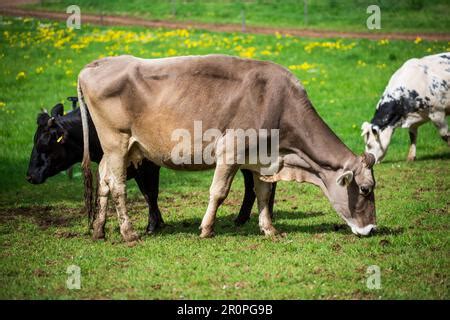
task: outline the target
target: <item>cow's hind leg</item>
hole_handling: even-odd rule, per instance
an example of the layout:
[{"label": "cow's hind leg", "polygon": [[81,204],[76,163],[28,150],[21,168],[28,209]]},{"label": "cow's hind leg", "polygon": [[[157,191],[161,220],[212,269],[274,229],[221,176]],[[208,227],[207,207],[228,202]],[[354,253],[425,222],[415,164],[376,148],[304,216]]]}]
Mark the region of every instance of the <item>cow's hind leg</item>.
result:
[{"label": "cow's hind leg", "polygon": [[448,145],[450,148],[450,135],[448,129],[448,125],[446,120],[446,116],[445,112],[434,112],[429,115],[430,118],[433,123],[438,130],[441,137]]},{"label": "cow's hind leg", "polygon": [[407,159],[409,161],[414,161],[416,158],[416,146],[418,131],[418,126],[412,126],[409,128],[410,146]]},{"label": "cow's hind leg", "polygon": [[121,234],[124,240],[128,242],[137,240],[139,238],[138,234],[134,231],[127,212],[126,203],[126,177],[125,156],[124,154],[114,153],[106,155],[106,152],[104,156],[107,156],[108,162],[109,176],[108,183],[115,206],[119,222]]},{"label": "cow's hind leg", "polygon": [[104,231],[106,220],[107,214],[108,196],[110,192],[109,186],[106,181],[106,173],[107,175],[106,166],[106,162],[103,158],[99,165],[98,171],[99,171],[99,182],[97,193],[98,191],[98,205],[99,203],[98,213],[93,224],[93,239],[103,239],[105,236],[105,231]]},{"label": "cow's hind leg", "polygon": [[[242,169],[241,171],[243,174],[244,178],[245,192],[243,201],[238,215],[234,221],[236,226],[240,226],[246,223],[250,218],[251,212],[256,196],[254,189],[253,174],[250,170]],[[273,217],[273,210],[275,194],[276,186],[276,182],[272,184],[272,189],[269,201],[269,209],[272,219]]]},{"label": "cow's hind leg", "polygon": [[213,231],[216,215],[217,209],[223,202],[226,198],[230,189],[231,184],[238,167],[235,165],[218,164],[216,167],[212,183],[210,189],[210,195],[208,207],[205,215],[204,216],[200,227],[201,231],[200,237],[205,238],[214,236],[214,229]]},{"label": "cow's hind leg", "polygon": [[136,240],[139,238],[137,233],[133,229],[129,218],[127,214],[126,201],[126,194],[127,162],[128,162],[127,155],[130,136],[123,133],[118,134],[114,132],[104,132],[102,137],[99,137],[102,142],[104,142],[104,154],[102,159],[103,165],[103,175],[100,176],[101,183],[106,182],[115,205],[120,227],[120,231],[123,238],[127,242]]},{"label": "cow's hind leg", "polygon": [[253,175],[251,171],[246,169],[242,169],[241,171],[244,177],[244,183],[245,189],[244,198],[238,215],[234,221],[237,226],[245,224],[250,218],[252,208],[255,201],[256,196],[254,190]]},{"label": "cow's hind leg", "polygon": [[138,166],[137,173],[135,179],[140,189],[144,196],[149,208],[148,224],[146,230],[147,233],[149,234],[153,233],[164,226],[164,222],[158,205],[159,183],[160,167],[151,162],[145,159],[139,167]]},{"label": "cow's hind leg", "polygon": [[277,230],[273,227],[272,223],[271,206],[269,205],[271,197],[272,189],[272,184],[270,183],[264,182],[259,179],[260,175],[257,173],[253,173],[255,191],[257,199],[259,214],[259,226],[261,231],[267,236],[277,235]]}]

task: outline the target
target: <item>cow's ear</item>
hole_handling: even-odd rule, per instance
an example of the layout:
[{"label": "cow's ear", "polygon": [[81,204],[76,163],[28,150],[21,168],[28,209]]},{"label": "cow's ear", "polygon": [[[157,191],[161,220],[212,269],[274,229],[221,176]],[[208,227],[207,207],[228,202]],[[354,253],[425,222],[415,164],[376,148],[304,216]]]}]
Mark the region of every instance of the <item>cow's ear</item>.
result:
[{"label": "cow's ear", "polygon": [[336,183],[341,186],[348,186],[351,182],[353,180],[353,176],[354,176],[352,171],[345,171],[344,173],[339,176],[336,180]]},{"label": "cow's ear", "polygon": [[44,113],[40,113],[37,118],[37,125],[39,126],[43,126],[47,125],[48,121],[50,117],[48,114],[43,112]]},{"label": "cow's ear", "polygon": [[59,103],[53,107],[51,111],[51,115],[52,117],[61,116],[64,114],[64,106],[60,103]]}]

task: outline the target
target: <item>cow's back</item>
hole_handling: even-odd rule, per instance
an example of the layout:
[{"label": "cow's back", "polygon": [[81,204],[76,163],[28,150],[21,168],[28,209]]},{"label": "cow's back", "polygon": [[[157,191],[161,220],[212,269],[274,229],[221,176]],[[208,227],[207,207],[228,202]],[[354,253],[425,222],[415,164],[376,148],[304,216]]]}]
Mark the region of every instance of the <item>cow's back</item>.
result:
[{"label": "cow's back", "polygon": [[162,59],[142,59],[129,56],[123,56],[98,60],[88,65],[80,74],[80,84],[87,101],[95,125],[104,128],[128,133],[146,149],[148,158],[161,165],[161,159],[170,157],[170,153],[177,141],[172,141],[172,133],[182,128],[194,133],[194,122],[201,122],[203,132],[211,128],[223,131],[235,128],[244,129],[277,128],[282,110],[285,91],[293,80],[293,75],[286,69],[274,63],[244,59],[221,55],[209,55],[166,58]]},{"label": "cow's back", "polygon": [[424,57],[419,59],[415,58],[408,60],[393,74],[384,92],[384,96],[391,95],[395,98],[401,98],[401,96],[413,92],[414,96],[416,93],[421,97],[426,97],[430,99],[433,105],[439,105],[447,108],[450,107],[450,101],[447,97],[450,83],[450,53],[443,53]]}]

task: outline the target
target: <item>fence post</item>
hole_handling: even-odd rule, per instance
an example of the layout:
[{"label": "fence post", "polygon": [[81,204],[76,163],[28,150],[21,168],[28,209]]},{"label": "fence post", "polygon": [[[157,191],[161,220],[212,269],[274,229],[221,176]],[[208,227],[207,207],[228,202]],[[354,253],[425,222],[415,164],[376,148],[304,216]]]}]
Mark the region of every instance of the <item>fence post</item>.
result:
[{"label": "fence post", "polygon": [[176,15],[176,0],[173,0],[171,1],[172,5],[172,16],[175,17]]},{"label": "fence post", "polygon": [[245,10],[243,9],[241,9],[242,23],[242,33],[246,33],[246,29],[245,14]]},{"label": "fence post", "polygon": [[302,1],[304,2],[304,25],[307,26],[308,24],[308,9],[307,0]]}]

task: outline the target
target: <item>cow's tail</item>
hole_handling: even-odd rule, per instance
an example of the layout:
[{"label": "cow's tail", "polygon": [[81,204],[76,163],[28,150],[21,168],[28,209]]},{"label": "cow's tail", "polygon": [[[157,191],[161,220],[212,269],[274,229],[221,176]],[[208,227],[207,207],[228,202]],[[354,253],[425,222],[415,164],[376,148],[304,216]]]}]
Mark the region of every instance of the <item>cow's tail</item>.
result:
[{"label": "cow's tail", "polygon": [[91,170],[90,166],[91,158],[90,160],[89,141],[89,125],[87,112],[87,108],[82,91],[80,83],[80,78],[78,78],[77,90],[78,94],[78,99],[80,107],[82,121],[83,137],[83,143],[84,147],[83,152],[82,168],[84,177],[84,191],[85,207],[88,217],[88,221],[89,229],[91,229],[94,216],[94,202],[93,179]]}]

